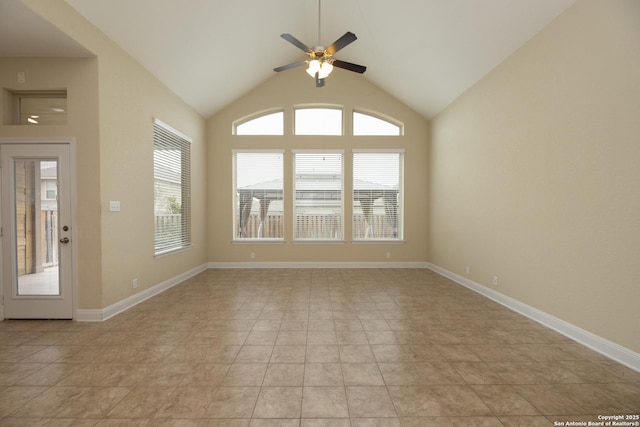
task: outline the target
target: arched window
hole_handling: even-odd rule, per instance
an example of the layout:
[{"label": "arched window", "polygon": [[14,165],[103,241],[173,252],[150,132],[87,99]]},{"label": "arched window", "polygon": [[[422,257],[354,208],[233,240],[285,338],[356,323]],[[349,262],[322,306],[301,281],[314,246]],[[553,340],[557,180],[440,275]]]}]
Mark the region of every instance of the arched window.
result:
[{"label": "arched window", "polygon": [[360,136],[398,136],[402,135],[403,128],[401,124],[391,119],[384,119],[368,113],[353,111],[353,135]]},{"label": "arched window", "polygon": [[247,119],[242,119],[234,123],[234,135],[284,135],[284,111],[278,111],[257,116],[253,116]]}]

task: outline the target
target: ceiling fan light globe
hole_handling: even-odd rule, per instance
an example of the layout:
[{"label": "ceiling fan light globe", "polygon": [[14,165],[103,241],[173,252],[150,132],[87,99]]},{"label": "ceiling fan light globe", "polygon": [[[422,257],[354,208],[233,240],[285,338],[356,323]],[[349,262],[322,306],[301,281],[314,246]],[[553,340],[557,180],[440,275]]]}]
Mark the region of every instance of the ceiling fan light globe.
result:
[{"label": "ceiling fan light globe", "polygon": [[325,62],[321,64],[319,72],[319,78],[322,79],[327,77],[333,70],[333,65],[327,62]]},{"label": "ceiling fan light globe", "polygon": [[309,62],[309,66],[306,70],[306,71],[311,77],[315,78],[316,74],[316,73],[320,72],[321,68],[321,62],[317,60],[313,60]]}]

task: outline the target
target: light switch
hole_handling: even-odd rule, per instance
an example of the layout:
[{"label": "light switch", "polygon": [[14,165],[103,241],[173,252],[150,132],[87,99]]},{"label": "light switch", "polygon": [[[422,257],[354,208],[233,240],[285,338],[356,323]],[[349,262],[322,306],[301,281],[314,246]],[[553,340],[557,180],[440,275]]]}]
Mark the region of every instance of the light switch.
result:
[{"label": "light switch", "polygon": [[120,201],[110,201],[109,204],[109,210],[112,212],[118,212],[121,210],[120,207]]}]

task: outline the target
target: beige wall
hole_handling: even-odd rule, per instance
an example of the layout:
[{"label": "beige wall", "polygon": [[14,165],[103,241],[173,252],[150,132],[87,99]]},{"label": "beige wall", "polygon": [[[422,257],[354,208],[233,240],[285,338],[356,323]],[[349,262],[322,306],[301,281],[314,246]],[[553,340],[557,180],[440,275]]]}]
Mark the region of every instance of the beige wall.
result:
[{"label": "beige wall", "polygon": [[[80,299],[80,309],[104,308],[138,292],[206,263],[205,224],[206,195],[205,188],[205,120],[99,31],[78,14],[63,0],[25,0],[24,3],[97,55],[97,88],[85,94],[96,102],[99,110],[99,125],[94,126],[93,157],[100,160],[78,175],[78,183],[89,179],[96,184],[92,188],[96,195],[92,198],[78,197],[78,210],[82,212],[87,209],[93,212],[86,226],[98,238],[93,242],[85,242],[78,250],[82,254],[86,245],[98,245],[97,256],[91,263],[100,271],[98,279],[102,294],[100,299]],[[154,259],[153,228],[153,117],[158,118],[192,138],[192,224],[193,250]],[[109,200],[121,201],[121,212],[108,212]],[[131,285],[134,278],[139,279],[139,287],[135,291]],[[89,265],[81,261],[79,267],[80,271],[87,269]],[[84,294],[82,282],[79,291]]]},{"label": "beige wall", "polygon": [[[303,67],[276,74],[259,87],[233,103],[208,121],[208,168],[209,228],[208,237],[209,261],[218,263],[253,262],[385,262],[425,263],[427,259],[427,176],[428,125],[426,120],[368,82],[361,75],[338,69],[327,79],[325,88],[315,88],[314,80],[305,73]],[[352,174],[350,158],[352,148],[405,148],[405,244],[351,244],[349,193],[345,195],[345,244],[293,244],[291,201],[293,172],[291,150],[296,148],[329,149],[345,149],[345,182],[350,182]],[[284,159],[285,195],[285,244],[232,243],[233,234],[232,217],[232,150],[242,148],[276,148],[286,150]],[[326,103],[345,106],[346,129],[351,128],[350,113],[354,108],[373,110],[398,119],[405,123],[405,135],[401,137],[310,136],[304,137],[292,137],[292,105]],[[285,136],[232,136],[232,121],[270,108],[285,108]],[[391,259],[385,259],[386,252],[391,252]],[[250,258],[251,251],[255,253],[255,259]]]},{"label": "beige wall", "polygon": [[[98,123],[98,62],[96,58],[0,58],[0,87],[9,90],[35,90],[68,88],[68,120],[65,126],[16,126],[0,124],[0,137],[14,138],[74,137],[76,150],[77,198],[79,202],[76,219],[78,242],[78,298],[80,307],[93,308],[101,307],[102,299],[101,274],[101,235],[99,227],[101,217],[99,187],[100,189],[100,165]],[[18,71],[26,71],[28,79],[25,84],[17,84],[17,75]],[[0,117],[4,116],[6,103],[2,102]]]},{"label": "beige wall", "polygon": [[581,0],[550,25],[433,120],[430,159],[430,262],[464,277],[466,265],[471,269],[470,279],[490,287],[493,275],[499,276],[498,291],[634,351],[640,351],[640,172],[640,2],[633,0],[600,1]]}]

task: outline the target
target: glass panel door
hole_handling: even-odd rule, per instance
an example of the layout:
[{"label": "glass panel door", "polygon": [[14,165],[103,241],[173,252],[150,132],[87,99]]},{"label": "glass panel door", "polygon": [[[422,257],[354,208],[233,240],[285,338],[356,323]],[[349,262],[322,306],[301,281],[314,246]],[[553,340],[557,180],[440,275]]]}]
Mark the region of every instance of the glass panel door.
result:
[{"label": "glass panel door", "polygon": [[73,318],[72,254],[71,229],[70,153],[68,144],[7,144],[0,147],[2,162],[2,275],[5,318]]}]

